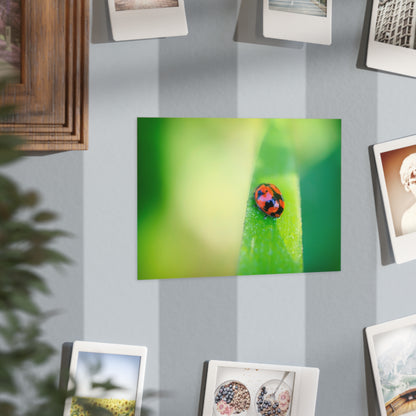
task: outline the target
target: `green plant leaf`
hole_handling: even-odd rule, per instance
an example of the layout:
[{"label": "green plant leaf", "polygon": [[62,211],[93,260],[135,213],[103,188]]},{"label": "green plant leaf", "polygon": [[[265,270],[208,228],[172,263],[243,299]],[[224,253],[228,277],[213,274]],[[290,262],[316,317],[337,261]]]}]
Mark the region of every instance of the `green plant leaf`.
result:
[{"label": "green plant leaf", "polygon": [[111,379],[109,379],[103,382],[92,382],[91,385],[92,388],[101,388],[105,390],[121,389],[120,388],[120,386],[118,386],[113,383],[112,383]]},{"label": "green plant leaf", "polygon": [[55,265],[64,264],[70,264],[70,259],[66,256],[59,252],[55,250],[41,247],[35,247],[24,253],[24,257],[27,263],[33,265],[40,265],[46,262],[47,263]]},{"label": "green plant leaf", "polygon": [[[12,270],[9,275],[10,279],[7,279],[8,284],[14,287],[20,287],[21,286],[30,289],[38,291],[44,294],[50,294],[50,291],[45,281],[39,276],[31,271],[23,269],[19,269],[15,268],[17,269]],[[0,277],[0,284],[3,283],[3,279]],[[1,286],[0,288],[0,294],[1,292]]]},{"label": "green plant leaf", "polygon": [[[238,269],[238,275],[287,273],[303,272],[302,237],[301,203],[299,181],[299,177],[296,171],[295,157],[292,138],[285,131],[274,124],[270,124],[260,148],[253,174],[247,205]],[[266,215],[256,206],[253,196],[254,189],[262,183],[274,184],[280,189],[285,203],[285,208],[280,218],[276,219]]]},{"label": "green plant leaf", "polygon": [[16,414],[16,408],[14,404],[8,401],[0,401],[0,415],[5,416],[12,416]]},{"label": "green plant leaf", "polygon": [[39,316],[41,312],[39,307],[30,298],[27,294],[23,294],[14,292],[9,295],[10,304],[13,308],[18,309],[27,313],[33,316]]},{"label": "green plant leaf", "polygon": [[50,211],[41,211],[37,213],[32,217],[32,219],[33,221],[38,222],[48,222],[56,219],[58,217],[57,216],[54,212]]}]

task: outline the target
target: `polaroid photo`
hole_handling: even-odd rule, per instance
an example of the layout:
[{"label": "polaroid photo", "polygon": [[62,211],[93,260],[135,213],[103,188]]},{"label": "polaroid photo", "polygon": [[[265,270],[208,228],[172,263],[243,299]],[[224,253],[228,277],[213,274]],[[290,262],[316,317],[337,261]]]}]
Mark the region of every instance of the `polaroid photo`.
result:
[{"label": "polaroid photo", "polygon": [[406,317],[366,328],[366,334],[374,379],[381,416],[400,415],[409,414],[413,415],[416,411],[416,315]]},{"label": "polaroid photo", "polygon": [[373,5],[370,28],[366,63],[367,67],[409,76],[416,77],[416,14],[414,13],[415,1],[401,0],[374,0]]},{"label": "polaroid photo", "polygon": [[416,136],[410,136],[408,137],[374,145],[373,148],[384,208],[393,252],[396,263],[403,263],[412,260],[416,258],[416,252],[415,248],[416,244]]},{"label": "polaroid photo", "polygon": [[188,30],[184,4],[184,0],[108,0],[109,11],[113,37],[114,41],[168,37],[179,36],[184,36],[188,34]]},{"label": "polaroid photo", "polygon": [[220,361],[209,361],[202,412],[202,416],[313,416],[315,412],[315,407],[318,387],[319,369],[313,368],[247,363]]},{"label": "polaroid photo", "polygon": [[[64,410],[64,416],[69,416],[77,414],[83,410],[83,404],[96,407],[97,411],[101,408],[110,408],[115,412],[122,411],[131,416],[140,416],[147,351],[147,347],[79,341],[75,341],[72,346],[72,351],[69,372],[68,390],[76,389],[74,395],[66,400]],[[109,389],[103,388],[105,386],[113,386]]]},{"label": "polaroid photo", "polygon": [[267,38],[271,38],[294,41],[330,45],[332,41],[332,0],[263,0],[263,35]]}]

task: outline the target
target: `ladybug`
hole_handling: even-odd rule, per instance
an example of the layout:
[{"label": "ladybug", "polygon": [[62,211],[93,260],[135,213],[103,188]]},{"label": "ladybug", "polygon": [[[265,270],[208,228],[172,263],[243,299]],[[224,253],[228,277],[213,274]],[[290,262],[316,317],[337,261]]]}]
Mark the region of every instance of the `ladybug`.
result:
[{"label": "ladybug", "polygon": [[258,208],[265,214],[274,218],[278,218],[282,215],[285,205],[281,192],[275,185],[271,184],[262,183],[255,189],[254,194],[254,199]]}]

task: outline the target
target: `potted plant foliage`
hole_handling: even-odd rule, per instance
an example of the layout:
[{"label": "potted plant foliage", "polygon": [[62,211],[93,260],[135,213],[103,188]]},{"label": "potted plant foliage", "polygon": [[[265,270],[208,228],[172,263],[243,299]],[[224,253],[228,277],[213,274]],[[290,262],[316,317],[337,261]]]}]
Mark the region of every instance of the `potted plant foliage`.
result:
[{"label": "potted plant foliage", "polygon": [[[62,416],[65,398],[73,395],[73,392],[62,391],[58,387],[58,370],[50,374],[45,371],[45,366],[55,352],[53,347],[43,339],[42,324],[50,315],[37,304],[35,298],[39,293],[46,294],[50,293],[46,282],[40,271],[46,265],[60,266],[69,262],[67,257],[52,247],[57,238],[69,235],[64,231],[52,228],[50,223],[56,219],[56,214],[47,210],[39,209],[39,196],[37,192],[24,190],[11,178],[4,174],[2,168],[22,157],[22,152],[17,149],[25,140],[10,134],[0,134],[0,141],[0,416]],[[83,407],[83,416],[118,416],[107,410],[85,403]],[[10,108],[0,107],[0,121],[9,113]],[[148,409],[142,409],[142,416],[150,415]],[[116,387],[108,383],[102,388],[109,389]],[[151,397],[155,393],[148,393],[144,396]]]}]

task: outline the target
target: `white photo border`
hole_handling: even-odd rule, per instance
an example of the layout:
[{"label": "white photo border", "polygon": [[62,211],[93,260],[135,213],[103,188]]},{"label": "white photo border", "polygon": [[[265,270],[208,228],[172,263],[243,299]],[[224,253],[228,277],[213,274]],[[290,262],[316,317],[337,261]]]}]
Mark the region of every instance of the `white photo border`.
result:
[{"label": "white photo border", "polygon": [[367,67],[408,76],[412,77],[416,77],[416,49],[412,49],[380,42],[375,40],[375,30],[376,26],[378,5],[380,0],[373,0],[373,4],[371,18],[366,63]]},{"label": "white photo border", "polygon": [[149,9],[136,9],[132,10],[116,11],[115,6],[115,0],[108,0],[108,4],[113,37],[115,41],[147,39],[180,36],[184,36],[188,34],[188,29],[185,10],[184,0],[178,0],[178,7],[164,7]]},{"label": "white photo border", "polygon": [[[249,363],[213,360],[209,360],[208,365],[202,411],[202,416],[212,416],[214,407],[215,397],[215,391],[217,387],[217,374],[219,367],[225,367],[241,369],[266,370],[280,372],[294,372],[294,382],[292,394],[292,400],[290,416],[314,416],[317,395],[319,374],[319,369],[315,368],[305,367]],[[269,381],[265,379],[264,382]]]},{"label": "white photo border", "polygon": [[414,248],[416,245],[416,232],[397,236],[394,226],[392,212],[390,204],[386,181],[381,155],[384,153],[416,145],[416,135],[405,137],[374,145],[373,148],[375,160],[382,198],[388,227],[389,234],[394,256],[396,263],[400,264],[412,260],[416,258],[416,252]]},{"label": "white photo border", "polygon": [[327,13],[326,17],[308,15],[274,10],[269,9],[269,0],[263,0],[263,33],[264,37],[269,38],[327,45],[331,45],[332,41],[332,0],[327,0]]},{"label": "white photo border", "polygon": [[[147,355],[147,347],[130,345],[82,341],[75,341],[73,344],[69,372],[68,391],[74,388],[74,383],[78,362],[78,357],[80,352],[86,352],[108,354],[112,354],[136,356],[140,357],[140,365],[137,385],[135,411],[134,416],[140,416],[142,402],[143,388]],[[70,412],[72,401],[72,397],[70,397],[65,400],[64,416],[70,416]]]}]

